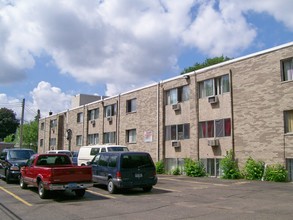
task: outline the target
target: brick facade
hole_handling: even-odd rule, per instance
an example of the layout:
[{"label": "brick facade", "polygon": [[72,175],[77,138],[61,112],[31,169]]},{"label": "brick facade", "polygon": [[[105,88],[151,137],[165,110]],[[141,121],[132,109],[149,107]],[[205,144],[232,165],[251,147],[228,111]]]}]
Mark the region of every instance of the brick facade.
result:
[{"label": "brick facade", "polygon": [[[77,150],[82,145],[88,145],[88,134],[99,134],[99,144],[103,144],[104,134],[108,132],[116,132],[115,144],[127,145],[130,150],[150,152],[155,162],[164,159],[170,169],[185,158],[202,159],[207,166],[216,166],[210,170],[217,169],[218,160],[224,157],[228,151],[233,150],[235,157],[239,162],[239,166],[243,166],[248,157],[261,160],[268,164],[279,163],[285,164],[287,160],[293,158],[293,136],[284,132],[284,111],[293,110],[293,81],[282,81],[282,60],[293,57],[293,42],[272,49],[222,63],[188,74],[187,77],[179,76],[156,84],[103,99],[40,119],[39,134],[39,142],[44,144],[39,146],[38,152],[44,152],[51,148]],[[211,103],[210,97],[199,97],[200,85],[211,79],[218,91],[216,103]],[[167,93],[171,91],[181,95],[182,89],[188,88],[189,94],[188,100],[180,101],[180,109],[176,109],[172,104],[168,104]],[[206,128],[214,124],[214,137],[202,137],[199,130],[199,124],[209,124]],[[116,105],[116,114],[112,116],[110,122],[105,116],[105,108],[109,105]],[[89,121],[89,111],[99,108],[99,118]],[[129,100],[136,99],[136,110],[132,112],[127,112]],[[136,140],[133,144],[128,141],[128,131],[136,130]],[[229,80],[229,92],[222,90],[224,76]],[[179,147],[174,147],[174,138],[168,139],[169,130],[171,136],[177,134]],[[50,120],[57,120],[57,129],[50,128]],[[83,113],[83,122],[77,123],[77,113]],[[49,138],[56,138],[56,145],[49,146]],[[83,136],[81,145],[77,144],[77,136]],[[69,129],[72,133],[70,139],[67,134]],[[230,133],[225,130],[231,127]],[[225,126],[221,131],[222,122]],[[224,132],[225,135],[215,136]]]}]

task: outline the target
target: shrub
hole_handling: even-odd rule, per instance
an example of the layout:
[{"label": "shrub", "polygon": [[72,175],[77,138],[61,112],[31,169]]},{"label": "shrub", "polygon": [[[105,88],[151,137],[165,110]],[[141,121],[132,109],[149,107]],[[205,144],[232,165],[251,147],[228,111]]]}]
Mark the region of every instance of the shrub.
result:
[{"label": "shrub", "polygon": [[220,161],[220,166],[223,172],[222,178],[225,179],[237,179],[241,178],[241,175],[236,161],[234,159],[233,161],[232,152],[231,150],[226,156],[225,158]]},{"label": "shrub", "polygon": [[246,162],[243,172],[243,175],[245,179],[250,180],[261,180],[264,173],[264,162],[262,161],[255,161],[250,156]]},{"label": "shrub", "polygon": [[184,169],[187,176],[195,177],[199,177],[206,176],[206,172],[203,163],[200,161],[195,161],[189,158],[185,158],[187,159],[184,159]]},{"label": "shrub", "polygon": [[180,175],[181,173],[180,169],[181,168],[177,167],[176,168],[172,170],[172,174],[175,175]]},{"label": "shrub", "polygon": [[161,161],[156,162],[155,166],[156,164],[156,170],[157,174],[164,174],[165,172],[164,164],[163,160],[159,160]]},{"label": "shrub", "polygon": [[279,164],[274,164],[276,165],[268,165],[266,168],[264,176],[264,180],[268,181],[281,182],[287,182],[288,172],[283,165]]}]

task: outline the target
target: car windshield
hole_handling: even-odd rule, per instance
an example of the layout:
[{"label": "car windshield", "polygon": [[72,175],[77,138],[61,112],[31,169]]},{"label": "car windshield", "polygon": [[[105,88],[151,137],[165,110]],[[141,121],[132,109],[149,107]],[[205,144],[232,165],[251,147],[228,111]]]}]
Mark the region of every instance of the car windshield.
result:
[{"label": "car windshield", "polygon": [[130,155],[123,155],[122,160],[122,162],[121,167],[126,169],[133,168],[149,167],[153,165],[151,158],[147,155],[137,155],[134,154]]},{"label": "car windshield", "polygon": [[8,157],[11,159],[17,159],[22,160],[23,158],[23,160],[31,158],[29,157],[34,154],[34,152],[29,150],[12,150],[8,152]]},{"label": "car windshield", "polygon": [[108,147],[108,150],[109,152],[114,151],[129,151],[127,147]]}]

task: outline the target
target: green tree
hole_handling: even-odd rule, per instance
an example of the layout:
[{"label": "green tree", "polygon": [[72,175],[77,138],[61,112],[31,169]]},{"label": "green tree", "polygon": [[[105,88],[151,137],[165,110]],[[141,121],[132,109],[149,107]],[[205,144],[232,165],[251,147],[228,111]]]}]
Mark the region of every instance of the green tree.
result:
[{"label": "green tree", "polygon": [[13,143],[15,139],[15,134],[11,134],[9,135],[4,138],[4,142],[7,143]]},{"label": "green tree", "polygon": [[19,120],[16,119],[16,115],[12,110],[5,108],[1,108],[0,111],[0,140],[3,140],[5,137],[15,133],[19,124]]},{"label": "green tree", "polygon": [[181,73],[182,74],[188,73],[193,71],[201,69],[205,67],[211,66],[222,62],[230,60],[232,58],[226,57],[224,57],[223,55],[219,57],[209,58],[208,58],[202,63],[196,63],[192,66],[184,69]]},{"label": "green tree", "polygon": [[[30,148],[36,151],[37,151],[38,135],[38,122],[39,121],[35,120],[28,123],[25,123],[23,126],[23,132],[22,147]],[[20,137],[20,129],[17,129],[15,142],[18,143],[19,143]]]}]

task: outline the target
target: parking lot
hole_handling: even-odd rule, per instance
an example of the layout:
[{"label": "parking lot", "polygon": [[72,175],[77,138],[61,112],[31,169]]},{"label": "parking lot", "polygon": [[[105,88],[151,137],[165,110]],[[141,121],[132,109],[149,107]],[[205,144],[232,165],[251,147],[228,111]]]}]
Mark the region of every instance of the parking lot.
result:
[{"label": "parking lot", "polygon": [[237,180],[225,180],[213,178],[194,178],[183,176],[163,175],[159,175],[159,182],[151,192],[146,193],[139,189],[120,192],[119,194],[109,194],[105,188],[98,186],[91,187],[82,199],[76,198],[73,193],[53,193],[49,199],[42,200],[39,197],[35,188],[30,188],[26,190],[22,190],[17,183],[8,184],[4,181],[0,180],[0,220],[13,219],[54,219],[58,220],[67,219],[167,219],[280,219],[292,219],[293,215],[293,183],[276,183],[255,181]]}]

